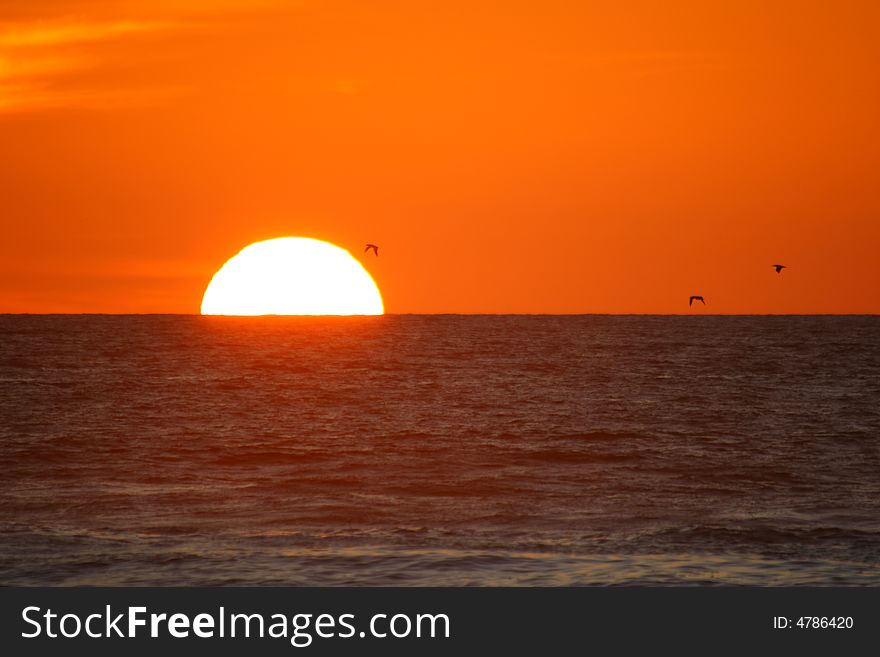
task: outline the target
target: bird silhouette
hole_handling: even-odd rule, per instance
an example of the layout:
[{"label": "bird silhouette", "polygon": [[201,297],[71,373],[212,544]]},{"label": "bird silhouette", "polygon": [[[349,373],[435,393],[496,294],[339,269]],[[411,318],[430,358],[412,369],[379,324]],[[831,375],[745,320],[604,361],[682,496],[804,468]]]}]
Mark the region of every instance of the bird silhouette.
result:
[{"label": "bird silhouette", "polygon": [[706,305],[703,297],[698,295],[691,295],[689,299],[689,307],[693,305],[694,300],[697,300],[703,303],[703,305]]},{"label": "bird silhouette", "polygon": [[374,244],[369,243],[365,245],[364,254],[372,249],[377,257],[379,248],[378,246]]},{"label": "bird silhouette", "polygon": [[786,266],[784,265],[779,264],[775,264],[771,266],[776,269],[775,270],[777,274],[781,273],[782,269],[786,268]]}]

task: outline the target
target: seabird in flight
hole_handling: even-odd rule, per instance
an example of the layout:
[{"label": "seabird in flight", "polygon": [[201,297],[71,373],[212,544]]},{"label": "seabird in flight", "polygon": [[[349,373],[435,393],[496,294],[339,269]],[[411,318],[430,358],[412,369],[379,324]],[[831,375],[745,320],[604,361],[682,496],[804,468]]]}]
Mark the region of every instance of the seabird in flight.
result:
[{"label": "seabird in flight", "polygon": [[694,300],[697,300],[703,303],[703,305],[706,305],[703,297],[698,295],[691,295],[689,299],[689,307],[693,305]]},{"label": "seabird in flight", "polygon": [[771,266],[775,269],[776,273],[781,273],[782,269],[786,268],[786,266],[784,265],[779,264],[775,264]]},{"label": "seabird in flight", "polygon": [[378,251],[379,247],[378,246],[374,244],[368,243],[365,248],[364,251],[365,253],[372,249],[374,252],[377,257],[378,255]]}]

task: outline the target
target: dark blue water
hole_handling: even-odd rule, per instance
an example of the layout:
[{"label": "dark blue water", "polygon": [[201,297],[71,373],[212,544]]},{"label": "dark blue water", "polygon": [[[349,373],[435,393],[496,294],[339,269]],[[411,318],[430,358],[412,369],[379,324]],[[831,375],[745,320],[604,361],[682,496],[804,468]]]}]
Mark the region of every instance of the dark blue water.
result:
[{"label": "dark blue water", "polygon": [[880,585],[880,317],[390,316],[367,318],[233,318],[186,316],[0,316],[0,584],[254,584],[329,585],[820,584]]}]

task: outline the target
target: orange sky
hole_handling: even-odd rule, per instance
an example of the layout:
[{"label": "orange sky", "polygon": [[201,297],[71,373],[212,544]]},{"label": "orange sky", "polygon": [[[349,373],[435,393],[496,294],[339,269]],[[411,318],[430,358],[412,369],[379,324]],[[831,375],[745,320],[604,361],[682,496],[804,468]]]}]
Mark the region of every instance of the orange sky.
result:
[{"label": "orange sky", "polygon": [[[0,312],[197,312],[205,286],[222,263],[250,242],[287,234],[333,241],[359,257],[366,241],[381,244],[381,257],[365,259],[391,312],[687,312],[687,295],[704,294],[708,312],[880,312],[880,2],[614,0],[468,1],[30,0],[0,4]],[[777,261],[791,267],[778,277],[769,266]]]}]

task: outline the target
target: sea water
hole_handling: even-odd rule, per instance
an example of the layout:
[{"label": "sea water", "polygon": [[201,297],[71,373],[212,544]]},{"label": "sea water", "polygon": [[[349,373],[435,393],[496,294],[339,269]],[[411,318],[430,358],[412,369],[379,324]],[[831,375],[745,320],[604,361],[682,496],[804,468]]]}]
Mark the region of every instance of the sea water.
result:
[{"label": "sea water", "polygon": [[334,318],[155,316],[6,316],[0,316],[0,585],[586,585],[633,584],[880,585],[880,316],[397,316]]}]

